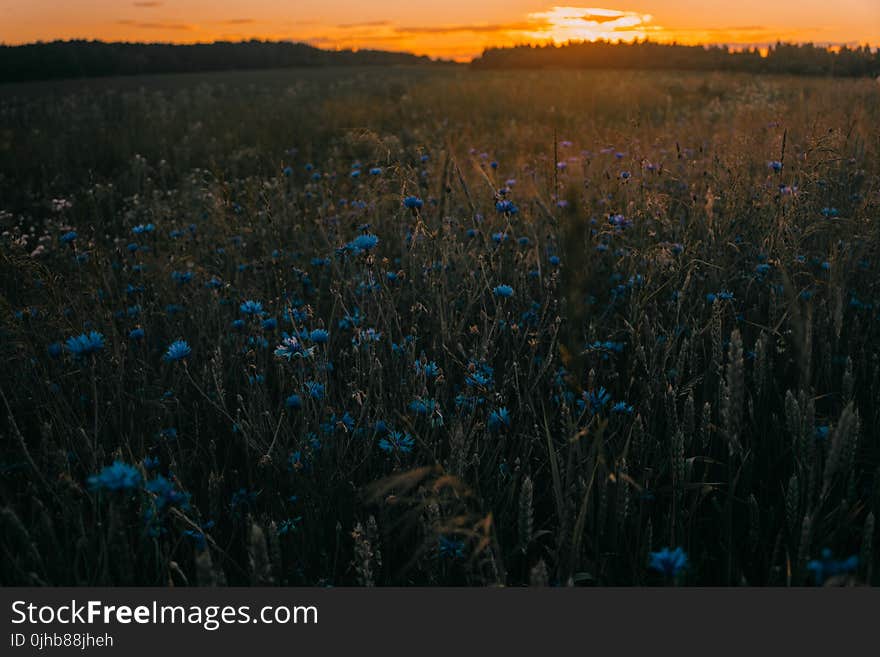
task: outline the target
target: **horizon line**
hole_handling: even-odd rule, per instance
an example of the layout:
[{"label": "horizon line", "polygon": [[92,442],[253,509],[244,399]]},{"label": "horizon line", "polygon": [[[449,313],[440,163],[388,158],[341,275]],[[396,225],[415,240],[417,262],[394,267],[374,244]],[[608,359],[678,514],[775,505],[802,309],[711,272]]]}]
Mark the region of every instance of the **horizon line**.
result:
[{"label": "horizon line", "polygon": [[560,43],[546,42],[528,42],[499,46],[486,46],[481,53],[464,60],[421,54],[410,50],[352,46],[343,48],[331,48],[314,45],[307,40],[287,39],[267,39],[255,37],[232,40],[222,39],[183,41],[117,40],[83,37],[30,41],[24,42],[7,42],[0,40],[0,48],[13,48],[72,43],[98,43],[108,45],[133,45],[178,47],[252,43],[301,45],[323,52],[370,52],[406,55],[439,63],[466,64],[478,59],[489,50],[508,50],[525,47],[538,48],[554,47],[558,48],[589,43],[602,43],[623,47],[647,43],[664,46],[676,46],[694,48],[718,48],[738,50],[753,49],[757,50],[770,49],[776,46],[812,46],[830,51],[846,49],[854,50],[866,47],[873,52],[880,50],[880,46],[866,42],[850,41],[785,41],[778,39],[774,41],[750,42],[683,43],[676,40],[653,40],[649,37],[642,39],[627,40],[591,39],[579,40],[575,39]]}]

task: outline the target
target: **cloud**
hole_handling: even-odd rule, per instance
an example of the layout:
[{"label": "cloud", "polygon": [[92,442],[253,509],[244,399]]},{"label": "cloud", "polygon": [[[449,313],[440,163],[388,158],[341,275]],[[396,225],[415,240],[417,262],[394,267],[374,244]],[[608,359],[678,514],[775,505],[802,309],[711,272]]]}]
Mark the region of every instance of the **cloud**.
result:
[{"label": "cloud", "polygon": [[143,8],[154,8],[162,6],[164,2],[152,1],[138,1],[132,3],[134,7]]},{"label": "cloud", "polygon": [[368,49],[387,44],[396,44],[408,41],[408,36],[400,34],[370,35],[363,35],[353,34],[335,37],[325,36],[319,36],[309,37],[303,40],[307,43],[316,47],[331,48],[349,48]]},{"label": "cloud", "polygon": [[733,47],[743,47],[772,45],[777,41],[797,41],[814,40],[811,36],[822,32],[822,28],[810,27],[802,27],[786,29],[772,28],[761,26],[730,26],[728,27],[694,28],[682,28],[671,31],[664,37],[667,42],[673,36],[679,43],[703,44],[707,43],[724,44]]},{"label": "cloud", "polygon": [[399,23],[393,20],[378,20],[333,24],[321,22],[286,22],[284,28],[297,39],[328,48],[376,48],[409,51],[466,60],[492,45],[535,44],[561,44],[571,41],[592,41],[629,42],[648,39],[656,42],[690,44],[726,44],[734,48],[756,44],[774,43],[777,39],[800,41],[807,40],[806,28],[775,29],[753,24],[703,28],[677,28],[657,24],[651,14],[620,9],[560,5],[527,14],[513,14],[495,23],[479,24],[463,23],[415,25]]},{"label": "cloud", "polygon": [[378,21],[373,21],[349,23],[336,25],[336,27],[340,29],[352,29],[368,27],[383,27],[392,25],[391,21],[383,20]]},{"label": "cloud", "polygon": [[559,42],[587,40],[592,41],[601,39],[610,40],[630,40],[648,37],[649,33],[663,31],[662,27],[652,24],[653,17],[649,14],[642,14],[638,12],[613,9],[564,6],[556,6],[546,11],[528,14],[529,21],[542,24],[527,33],[530,38],[547,41]]},{"label": "cloud", "polygon": [[124,25],[140,29],[161,30],[193,31],[198,29],[197,25],[177,23],[155,22],[144,22],[125,19],[117,21],[117,24]]},{"label": "cloud", "polygon": [[256,22],[253,18],[236,18],[234,19],[228,19],[219,21],[220,24],[229,25],[237,25],[252,24]]},{"label": "cloud", "polygon": [[616,21],[619,17],[619,15],[612,16],[593,14],[588,13],[581,17],[583,20],[599,24],[608,23]]},{"label": "cloud", "polygon": [[539,25],[535,22],[522,22],[522,23],[478,25],[429,26],[421,27],[396,27],[395,31],[399,33],[408,34],[435,34],[439,35],[443,34],[466,33],[487,33],[520,32],[535,29]]},{"label": "cloud", "polygon": [[[598,39],[629,40],[645,37],[650,32],[661,30],[659,26],[649,25],[652,19],[651,15],[613,9],[564,6],[556,6],[546,11],[529,13],[525,19],[517,22],[490,24],[463,24],[416,26],[410,25],[397,25],[390,21],[376,21],[342,24],[336,26],[342,33],[339,37],[330,41],[348,43],[357,38],[372,42],[382,42],[398,40],[395,36],[412,38],[474,35],[483,37],[495,35],[526,41],[561,42],[572,40],[594,40]],[[356,30],[357,34],[349,31]]]}]

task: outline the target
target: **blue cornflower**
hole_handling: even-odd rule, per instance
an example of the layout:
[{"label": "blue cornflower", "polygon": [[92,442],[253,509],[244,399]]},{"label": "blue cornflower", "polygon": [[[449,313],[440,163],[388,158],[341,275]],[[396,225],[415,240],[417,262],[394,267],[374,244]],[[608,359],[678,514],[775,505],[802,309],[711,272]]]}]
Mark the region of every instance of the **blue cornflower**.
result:
[{"label": "blue cornflower", "polygon": [[504,199],[496,203],[496,210],[500,213],[506,213],[512,215],[518,213],[518,208],[511,200]]},{"label": "blue cornflower", "polygon": [[325,394],[325,387],[323,384],[313,381],[308,381],[304,383],[309,394],[313,399],[320,400],[324,398]]},{"label": "blue cornflower", "polygon": [[438,551],[438,555],[443,558],[456,559],[462,559],[465,555],[465,544],[460,540],[442,536],[439,538]]},{"label": "blue cornflower", "polygon": [[63,351],[63,346],[59,342],[55,342],[47,345],[47,353],[51,358],[56,359],[60,357]]},{"label": "blue cornflower", "polygon": [[498,431],[510,427],[510,415],[507,407],[503,407],[492,411],[489,416],[488,421],[488,426],[491,431]]},{"label": "blue cornflower", "polygon": [[139,328],[132,329],[129,334],[129,338],[136,341],[144,338],[145,332],[143,328],[137,327]]},{"label": "blue cornflower", "polygon": [[67,232],[60,237],[60,242],[64,244],[68,244],[74,241],[78,236],[77,232],[72,230]]},{"label": "blue cornflower", "polygon": [[418,397],[409,403],[409,410],[417,415],[428,415],[433,412],[438,405],[436,401],[432,399],[427,399]]},{"label": "blue cornflower", "polygon": [[359,329],[356,334],[352,339],[352,344],[359,346],[363,344],[375,343],[381,340],[382,333],[372,328],[366,329]]},{"label": "blue cornflower", "polygon": [[301,515],[296,517],[287,519],[281,521],[278,525],[277,530],[279,535],[284,535],[289,533],[298,529],[298,525],[302,519]]},{"label": "blue cornflower", "polygon": [[293,358],[297,358],[308,357],[312,355],[314,348],[305,349],[297,337],[283,333],[283,337],[282,342],[275,350],[276,357],[287,359],[289,361]]},{"label": "blue cornflower", "polygon": [[112,491],[130,490],[139,487],[141,483],[141,474],[137,468],[117,460],[112,465],[104,467],[99,474],[88,477],[88,485],[93,490],[98,490],[102,489]]},{"label": "blue cornflower", "polygon": [[338,325],[340,329],[347,329],[360,326],[363,319],[358,308],[355,308],[351,313],[347,313],[343,318],[339,320]]},{"label": "blue cornflower", "polygon": [[503,284],[497,286],[493,289],[493,293],[496,297],[507,298],[511,297],[513,295],[514,291],[510,285]]},{"label": "blue cornflower", "polygon": [[852,572],[858,568],[859,562],[858,556],[854,555],[842,560],[833,559],[831,550],[826,548],[821,551],[821,560],[812,560],[807,565],[807,569],[814,572],[817,587],[823,585],[828,578]]},{"label": "blue cornflower", "polygon": [[687,565],[688,561],[686,552],[679,547],[671,551],[667,546],[658,552],[650,552],[650,567],[662,573],[668,577],[673,577],[679,574]]},{"label": "blue cornflower", "polygon": [[259,316],[263,315],[263,307],[261,302],[250,300],[246,300],[240,304],[239,311],[246,315]]},{"label": "blue cornflower", "polygon": [[206,546],[206,538],[203,532],[199,530],[187,529],[183,531],[183,535],[193,540],[198,550],[201,551],[205,550]]},{"label": "blue cornflower", "polygon": [[161,475],[157,475],[157,477],[146,484],[147,491],[156,495],[156,506],[160,511],[166,508],[176,506],[182,510],[188,509],[190,494],[178,491],[173,483]]},{"label": "blue cornflower", "polygon": [[580,409],[585,410],[591,413],[597,413],[610,401],[611,397],[604,387],[600,387],[598,390],[584,391],[581,398],[577,402]]},{"label": "blue cornflower", "polygon": [[412,209],[419,209],[423,207],[423,201],[419,197],[413,196],[407,196],[403,202],[405,207]]},{"label": "blue cornflower", "polygon": [[405,434],[397,431],[391,431],[384,437],[379,440],[378,445],[381,449],[387,453],[397,452],[404,453],[412,452],[414,445],[414,440],[409,433]]},{"label": "blue cornflower", "polygon": [[780,170],[784,167],[781,161],[774,160],[769,162],[768,163],[768,167],[774,171],[777,172],[782,171]]},{"label": "blue cornflower", "polygon": [[440,372],[440,367],[433,361],[427,362],[423,362],[420,360],[414,361],[414,367],[417,373],[424,373],[426,377],[430,379],[438,376]]},{"label": "blue cornflower", "polygon": [[494,372],[492,367],[484,363],[478,364],[473,364],[473,370],[468,375],[465,380],[466,385],[473,387],[480,387],[487,388],[492,386],[494,382]]},{"label": "blue cornflower", "polygon": [[633,406],[629,405],[624,401],[621,401],[614,404],[611,409],[613,413],[628,414],[632,414],[634,410]]},{"label": "blue cornflower", "polygon": [[330,431],[328,433],[332,432],[335,428],[347,432],[351,432],[355,426],[355,419],[346,411],[340,418],[334,414],[330,417],[329,427]]},{"label": "blue cornflower", "polygon": [[261,328],[265,330],[274,330],[277,326],[277,320],[274,318],[266,318],[261,323]]},{"label": "blue cornflower", "polygon": [[329,338],[329,332],[323,329],[313,329],[309,334],[309,339],[313,342],[319,344],[323,344],[328,342]]},{"label": "blue cornflower", "polygon": [[285,401],[285,406],[292,409],[296,410],[302,408],[302,400],[300,396],[296,394],[291,394]]},{"label": "blue cornflower", "polygon": [[379,241],[378,236],[368,233],[360,235],[347,244],[347,249],[356,254],[370,250],[376,247]]},{"label": "blue cornflower", "polygon": [[734,297],[733,293],[726,291],[720,291],[716,293],[706,293],[706,299],[709,303],[713,303],[717,300],[732,300]]},{"label": "blue cornflower", "polygon": [[186,341],[178,339],[169,346],[164,356],[164,359],[169,362],[175,362],[184,359],[190,355],[192,350]]},{"label": "blue cornflower", "polygon": [[104,338],[102,334],[96,331],[91,332],[68,338],[65,343],[67,349],[74,357],[79,359],[84,358],[97,352],[104,348]]}]

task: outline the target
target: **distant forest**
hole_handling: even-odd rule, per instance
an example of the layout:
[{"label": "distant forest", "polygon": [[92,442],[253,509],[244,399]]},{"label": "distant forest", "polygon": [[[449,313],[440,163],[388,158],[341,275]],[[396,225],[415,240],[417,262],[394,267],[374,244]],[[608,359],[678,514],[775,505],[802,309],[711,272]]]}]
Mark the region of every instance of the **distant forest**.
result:
[{"label": "distant forest", "polygon": [[[376,66],[448,64],[412,54],[373,50],[324,50],[300,43],[259,41],[210,43],[189,45],[128,43],[76,40],[12,46],[0,45],[0,83],[69,78],[280,68],[303,66]],[[599,41],[571,43],[559,46],[522,46],[488,49],[470,64],[475,69],[526,68],[582,68],[707,70],[845,76],[850,77],[880,74],[880,50],[874,52],[867,46],[834,51],[808,44],[775,44],[764,57],[755,49],[732,51],[723,46],[689,46],[643,42],[624,44]]]},{"label": "distant forest", "polygon": [[322,50],[302,43],[254,41],[186,45],[133,43],[111,43],[99,41],[73,40],[10,46],[0,45],[0,82],[168,73],[219,71],[241,69],[265,69],[304,66],[410,65],[436,63],[429,58],[410,54],[371,50],[343,51]]},{"label": "distant forest", "polygon": [[725,46],[688,46],[673,44],[661,44],[647,41],[628,44],[600,42],[575,42],[563,45],[527,46],[489,49],[471,63],[472,68],[483,69],[508,68],[583,68],[708,70],[809,75],[827,75],[853,77],[880,75],[880,49],[873,51],[867,46],[832,51],[812,44],[795,44],[779,43],[769,48],[764,57],[757,49],[730,50]]}]

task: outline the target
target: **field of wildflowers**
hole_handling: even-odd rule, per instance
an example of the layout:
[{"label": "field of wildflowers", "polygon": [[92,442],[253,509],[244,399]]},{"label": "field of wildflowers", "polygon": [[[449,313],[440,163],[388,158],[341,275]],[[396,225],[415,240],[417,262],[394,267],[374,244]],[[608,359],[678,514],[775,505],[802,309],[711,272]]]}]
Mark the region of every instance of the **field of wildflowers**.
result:
[{"label": "field of wildflowers", "polygon": [[0,566],[2,585],[780,585],[877,584],[876,518],[880,508],[880,98],[875,81],[635,72],[493,72],[417,68],[233,73],[0,87]]}]

